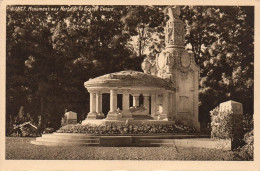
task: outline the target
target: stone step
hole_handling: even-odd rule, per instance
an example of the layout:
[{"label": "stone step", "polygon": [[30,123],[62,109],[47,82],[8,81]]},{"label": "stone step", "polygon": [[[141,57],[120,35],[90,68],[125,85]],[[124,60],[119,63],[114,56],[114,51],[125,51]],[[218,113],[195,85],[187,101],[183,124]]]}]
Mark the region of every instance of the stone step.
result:
[{"label": "stone step", "polygon": [[172,139],[170,140],[177,139],[186,139],[203,138],[210,138],[210,135],[206,134],[196,133],[192,134],[180,134],[172,135],[156,136],[137,136],[133,137],[133,143],[142,143],[143,140],[163,140]]},{"label": "stone step", "polygon": [[99,146],[99,143],[87,143],[71,142],[53,142],[41,141],[37,141],[33,140],[35,141],[31,141],[32,144],[37,145],[53,146]]},{"label": "stone step", "polygon": [[159,143],[163,144],[164,143],[174,143],[174,140],[172,139],[140,139],[140,142],[145,143],[143,142],[148,143],[155,144]]},{"label": "stone step", "polygon": [[36,141],[40,141],[53,142],[75,142],[90,143],[99,143],[99,139],[79,139],[63,138],[57,138],[53,137],[49,138],[42,137],[38,137],[37,136]]},{"label": "stone step", "polygon": [[56,146],[58,145],[63,146],[75,145],[76,146],[148,146],[171,146],[177,144],[180,146],[184,145],[199,146],[200,142],[210,144],[211,147],[216,143],[207,141],[202,139],[209,139],[210,135],[201,133],[184,133],[153,135],[150,134],[144,135],[92,135],[80,133],[54,133],[52,134],[45,134],[41,137],[37,137],[35,141],[32,141],[33,144]]},{"label": "stone step", "polygon": [[52,134],[44,134],[43,133],[42,138],[49,138],[64,139],[92,139],[96,140],[94,139],[99,139],[99,137],[91,135],[83,134],[83,132],[80,136],[80,134],[73,135],[75,134],[61,133],[54,133]]},{"label": "stone step", "polygon": [[151,146],[155,147],[166,146],[173,146],[178,148],[181,147],[188,147],[203,148],[220,149],[227,150],[231,150],[231,141],[229,140],[219,140],[208,138],[190,138],[188,139],[141,139],[141,141],[137,143],[134,144],[137,146]]}]

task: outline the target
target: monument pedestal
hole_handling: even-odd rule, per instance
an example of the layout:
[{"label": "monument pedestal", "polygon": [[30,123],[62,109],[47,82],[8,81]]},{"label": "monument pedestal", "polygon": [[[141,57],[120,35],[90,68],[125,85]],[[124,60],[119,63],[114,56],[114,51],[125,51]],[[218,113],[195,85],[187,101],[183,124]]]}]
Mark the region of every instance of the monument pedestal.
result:
[{"label": "monument pedestal", "polygon": [[104,119],[105,117],[104,113],[98,113],[97,115],[97,119]]},{"label": "monument pedestal", "polygon": [[196,129],[196,131],[200,131],[200,122],[196,121],[193,121],[192,123],[192,127]]},{"label": "monument pedestal", "polygon": [[98,117],[97,118],[97,113],[95,112],[91,112],[90,114],[89,112],[86,119],[97,119]]},{"label": "monument pedestal", "polygon": [[109,111],[106,119],[107,120],[118,120],[118,113],[114,111],[110,112]]},{"label": "monument pedestal", "polygon": [[169,119],[168,114],[161,114],[158,116],[158,120],[170,121],[170,117]]}]

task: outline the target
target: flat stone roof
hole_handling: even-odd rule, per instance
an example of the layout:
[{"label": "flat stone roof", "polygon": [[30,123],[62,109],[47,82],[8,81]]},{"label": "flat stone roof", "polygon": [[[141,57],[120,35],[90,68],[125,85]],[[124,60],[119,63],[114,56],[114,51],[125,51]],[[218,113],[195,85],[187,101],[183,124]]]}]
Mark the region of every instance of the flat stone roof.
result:
[{"label": "flat stone roof", "polygon": [[85,88],[96,87],[145,87],[153,87],[163,88],[167,90],[174,90],[175,88],[173,83],[169,80],[164,79],[159,77],[141,72],[128,70],[129,71],[122,71],[108,74],[98,77],[91,79],[90,79],[84,83]]}]

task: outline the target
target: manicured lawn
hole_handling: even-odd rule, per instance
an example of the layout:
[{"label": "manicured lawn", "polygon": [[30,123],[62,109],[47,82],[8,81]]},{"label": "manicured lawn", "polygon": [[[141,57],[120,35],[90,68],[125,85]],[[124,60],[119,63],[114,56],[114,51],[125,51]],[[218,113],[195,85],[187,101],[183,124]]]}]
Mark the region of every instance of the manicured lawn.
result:
[{"label": "manicured lawn", "polygon": [[65,147],[67,146],[62,147],[38,146],[29,143],[36,138],[6,137],[6,159],[15,160],[23,159],[42,160],[103,160],[239,160],[236,156],[236,152],[210,149],[196,148],[180,148],[176,149],[175,147]]}]

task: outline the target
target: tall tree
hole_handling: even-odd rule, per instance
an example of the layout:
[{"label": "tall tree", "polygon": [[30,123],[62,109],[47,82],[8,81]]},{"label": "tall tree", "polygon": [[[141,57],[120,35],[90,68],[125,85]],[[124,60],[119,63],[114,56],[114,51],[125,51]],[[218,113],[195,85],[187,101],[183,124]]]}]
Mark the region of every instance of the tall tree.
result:
[{"label": "tall tree", "polygon": [[187,47],[194,51],[195,55],[195,59],[200,68],[200,99],[201,103],[200,110],[201,119],[209,120],[208,112],[221,102],[231,99],[243,103],[245,113],[253,114],[253,80],[254,44],[254,26],[253,7],[238,7],[234,6],[224,7],[217,7],[219,6],[210,7],[186,6],[182,8],[182,18],[186,24],[187,34],[186,32]]},{"label": "tall tree", "polygon": [[[125,6],[105,7],[111,11],[103,10],[105,6],[102,7],[98,6],[82,6],[92,10],[66,11],[61,10],[37,12],[28,10],[29,6],[23,11],[11,10],[17,6],[9,6],[7,9],[7,55],[7,92],[7,114],[12,111],[17,113],[19,106],[23,105],[28,110],[36,116],[41,114],[42,118],[42,123],[48,126],[58,127],[61,116],[65,109],[73,110],[81,114],[87,113],[88,95],[85,91],[83,83],[89,79],[108,72],[113,72],[123,69],[122,63],[131,55],[129,48],[125,45],[130,35],[122,34],[123,25],[120,20],[121,14],[126,12]],[[60,6],[33,6],[33,8],[55,8],[60,9]],[[15,111],[12,107],[17,105]],[[65,6],[66,9],[72,6]],[[22,91],[24,94],[20,95]]]},{"label": "tall tree", "polygon": [[131,34],[131,43],[138,57],[141,58],[148,52],[152,51],[152,49],[155,49],[162,44],[163,33],[164,29],[164,18],[163,7],[159,6],[130,6],[128,11],[126,15],[121,18],[123,19],[121,19],[124,24],[124,29],[130,36]]}]

